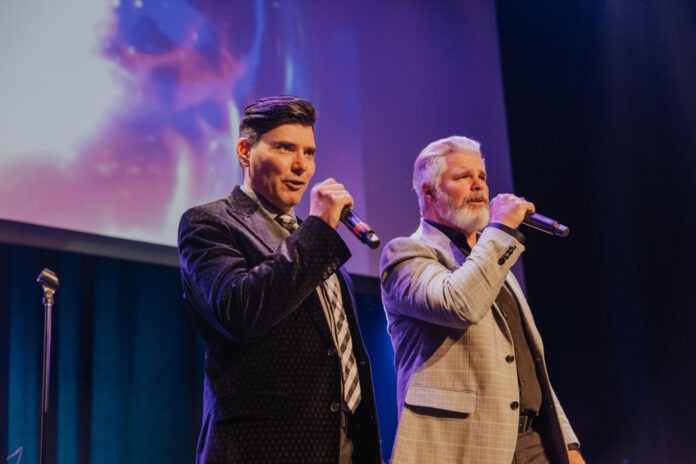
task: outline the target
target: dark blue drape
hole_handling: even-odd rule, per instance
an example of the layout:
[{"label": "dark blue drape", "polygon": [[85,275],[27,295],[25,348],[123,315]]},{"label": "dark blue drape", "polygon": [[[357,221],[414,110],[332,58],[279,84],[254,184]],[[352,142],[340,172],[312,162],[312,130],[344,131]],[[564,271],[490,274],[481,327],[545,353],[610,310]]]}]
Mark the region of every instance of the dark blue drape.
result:
[{"label": "dark blue drape", "polygon": [[38,453],[44,312],[41,289],[34,280],[43,267],[54,269],[61,281],[54,308],[50,409],[47,429],[49,462],[76,463],[192,462],[200,410],[200,394],[202,375],[202,355],[201,348],[181,303],[177,268],[16,246],[0,245],[1,292],[0,297],[1,342],[0,346],[1,386],[0,416],[3,426],[0,443],[7,456],[22,446],[22,462],[38,462]]},{"label": "dark blue drape", "polygon": [[[35,280],[42,268],[47,267],[57,272],[61,284],[55,297],[49,423],[47,429],[49,462],[64,464],[193,463],[200,418],[203,355],[202,347],[181,299],[178,269],[174,267],[20,246],[0,244],[0,454],[3,458],[23,447],[22,463],[38,462],[44,312],[41,289]],[[386,456],[390,453],[395,426],[393,352],[386,331],[386,323],[374,279],[356,277],[359,316],[366,343],[375,367],[375,382]],[[8,462],[17,463],[16,457]]]}]

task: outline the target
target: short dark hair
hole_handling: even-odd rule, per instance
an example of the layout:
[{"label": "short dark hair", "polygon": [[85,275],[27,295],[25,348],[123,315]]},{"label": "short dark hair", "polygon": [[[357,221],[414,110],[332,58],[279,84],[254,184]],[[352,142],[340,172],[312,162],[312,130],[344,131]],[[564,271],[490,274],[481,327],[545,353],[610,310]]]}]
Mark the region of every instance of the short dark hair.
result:
[{"label": "short dark hair", "polygon": [[263,134],[285,124],[298,124],[313,127],[317,117],[316,107],[309,101],[295,96],[273,96],[260,99],[246,107],[240,124],[239,137],[247,139],[250,146],[254,145]]}]

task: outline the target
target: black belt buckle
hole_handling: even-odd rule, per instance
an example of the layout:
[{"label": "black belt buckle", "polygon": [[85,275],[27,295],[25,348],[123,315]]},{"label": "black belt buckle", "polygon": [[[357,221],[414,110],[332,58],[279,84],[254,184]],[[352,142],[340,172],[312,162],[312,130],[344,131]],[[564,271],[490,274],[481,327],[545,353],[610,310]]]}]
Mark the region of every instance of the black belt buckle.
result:
[{"label": "black belt buckle", "polygon": [[518,433],[522,434],[527,432],[531,429],[533,421],[536,416],[532,413],[521,412],[519,418],[519,422]]}]

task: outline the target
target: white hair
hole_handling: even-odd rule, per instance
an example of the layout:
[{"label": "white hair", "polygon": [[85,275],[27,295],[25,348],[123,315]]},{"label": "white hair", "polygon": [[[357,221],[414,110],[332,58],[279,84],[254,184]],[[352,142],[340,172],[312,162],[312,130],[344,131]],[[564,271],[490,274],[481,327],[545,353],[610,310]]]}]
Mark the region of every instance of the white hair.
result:
[{"label": "white hair", "polygon": [[421,216],[425,213],[425,202],[423,190],[423,186],[427,185],[436,191],[440,189],[440,177],[445,168],[444,155],[462,151],[475,153],[484,161],[483,157],[480,150],[480,143],[472,139],[462,136],[452,136],[432,142],[423,149],[415,160],[413,174],[413,187],[418,197]]}]

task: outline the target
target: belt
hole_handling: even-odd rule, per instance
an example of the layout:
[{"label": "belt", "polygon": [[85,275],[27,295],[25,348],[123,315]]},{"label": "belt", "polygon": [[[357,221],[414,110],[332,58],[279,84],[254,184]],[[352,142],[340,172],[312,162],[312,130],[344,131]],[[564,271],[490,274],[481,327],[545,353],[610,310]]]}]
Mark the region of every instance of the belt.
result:
[{"label": "belt", "polygon": [[518,433],[526,433],[531,429],[533,421],[537,416],[532,412],[524,412],[520,412],[519,421]]}]

